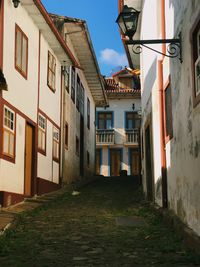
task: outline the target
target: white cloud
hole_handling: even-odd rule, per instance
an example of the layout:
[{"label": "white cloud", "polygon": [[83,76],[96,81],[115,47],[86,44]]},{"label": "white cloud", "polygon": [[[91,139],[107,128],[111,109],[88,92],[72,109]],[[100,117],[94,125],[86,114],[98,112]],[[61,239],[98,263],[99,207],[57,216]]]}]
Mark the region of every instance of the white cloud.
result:
[{"label": "white cloud", "polygon": [[123,53],[119,53],[113,49],[106,48],[100,52],[100,61],[105,64],[107,64],[113,66],[127,66],[128,64],[127,58],[125,54]]}]

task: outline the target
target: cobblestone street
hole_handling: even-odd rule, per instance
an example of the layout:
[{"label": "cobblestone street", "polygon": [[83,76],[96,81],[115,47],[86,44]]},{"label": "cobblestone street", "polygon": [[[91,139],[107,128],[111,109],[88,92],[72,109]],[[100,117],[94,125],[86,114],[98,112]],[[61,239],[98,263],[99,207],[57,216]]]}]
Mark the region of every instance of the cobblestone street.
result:
[{"label": "cobblestone street", "polygon": [[185,248],[181,242],[167,226],[157,217],[143,200],[140,190],[134,185],[132,180],[127,178],[104,178],[80,189],[80,194],[74,194],[67,192],[57,197],[57,199],[45,204],[33,211],[25,213],[19,217],[16,227],[7,231],[0,239],[0,266],[25,267],[25,266],[50,267],[55,266],[59,267],[66,266],[111,266],[115,267],[122,266],[132,267],[159,266],[182,266],[200,266],[200,257]]}]

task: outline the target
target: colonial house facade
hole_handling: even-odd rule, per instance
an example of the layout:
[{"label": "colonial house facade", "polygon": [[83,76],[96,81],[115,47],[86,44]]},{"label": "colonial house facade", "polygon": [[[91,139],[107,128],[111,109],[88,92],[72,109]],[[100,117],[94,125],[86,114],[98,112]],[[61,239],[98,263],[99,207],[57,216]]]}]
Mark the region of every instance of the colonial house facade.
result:
[{"label": "colonial house facade", "polygon": [[[79,100],[86,98],[84,102],[79,105],[85,106],[84,116],[88,118],[87,122],[91,129],[91,133],[85,134],[84,140],[89,143],[86,137],[92,139],[92,133],[96,133],[93,123],[95,114],[94,110],[95,100],[86,84],[82,72],[76,77],[72,75],[80,72],[80,63],[73,50],[66,43],[54,24],[51,18],[39,0],[21,0],[19,5],[16,9],[11,1],[0,0],[0,68],[1,72],[0,87],[1,91],[0,100],[0,173],[0,205],[7,206],[14,204],[28,197],[45,193],[57,189],[62,185],[64,160],[63,152],[66,146],[74,148],[69,152],[71,156],[67,166],[80,165],[78,158],[81,152],[81,132],[80,128],[81,121],[72,114],[68,120],[64,119],[68,109],[73,113],[77,108],[77,87],[73,90],[73,84],[67,82],[67,70],[70,69],[70,79],[79,85]],[[95,141],[86,148],[87,170],[90,175],[94,171],[94,161]],[[76,179],[79,173],[74,170],[70,174],[70,180]],[[99,91],[100,101],[104,102],[103,85]],[[69,96],[76,104],[70,109]],[[87,88],[85,92],[82,88]]]},{"label": "colonial house facade", "polygon": [[69,85],[65,81],[66,90],[64,90],[64,108],[63,119],[65,131],[65,143],[63,147],[63,183],[69,183],[82,177],[88,177],[94,175],[95,171],[95,114],[96,106],[105,106],[107,99],[104,89],[103,79],[101,75],[89,33],[86,21],[79,19],[51,14],[51,17],[63,38],[73,53],[77,61],[81,66],[81,68],[70,67]]},{"label": "colonial house facade", "polygon": [[118,176],[125,173],[129,175],[137,176],[140,175],[140,161],[139,142],[140,120],[140,110],[141,108],[140,91],[139,70],[134,70],[126,68],[112,75],[113,76],[105,79],[105,87],[108,100],[108,105],[103,108],[97,108],[96,113],[96,173],[105,176]]},{"label": "colonial house facade", "polygon": [[[200,5],[199,1],[180,0],[142,1],[125,0],[119,2],[120,12],[125,4],[136,9],[141,12],[135,39],[164,39],[177,38],[181,35],[181,43],[178,50],[178,57],[172,58],[167,57],[168,48],[166,44],[155,45],[151,44],[150,47],[161,51],[165,55],[160,55],[144,47],[140,57],[141,75],[142,109],[142,126],[143,153],[142,157],[143,185],[144,191],[148,199],[155,202],[160,206],[167,208],[177,215],[180,220],[190,228],[198,235],[200,235],[200,198],[199,194],[200,188],[200,175],[199,171],[200,157],[199,148],[200,138],[200,103],[199,105],[200,93]],[[131,64],[134,64],[134,55],[131,49],[132,45],[128,45],[124,42]],[[122,36],[124,40],[129,37]],[[151,27],[149,27],[149,21],[151,21]],[[154,12],[149,12],[149,10],[154,10]]]}]

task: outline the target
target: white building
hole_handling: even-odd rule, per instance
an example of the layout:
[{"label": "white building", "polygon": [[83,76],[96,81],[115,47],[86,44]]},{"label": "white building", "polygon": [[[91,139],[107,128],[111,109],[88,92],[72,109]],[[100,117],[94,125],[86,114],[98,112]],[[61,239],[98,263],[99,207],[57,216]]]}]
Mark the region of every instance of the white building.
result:
[{"label": "white building", "polygon": [[96,125],[97,129],[96,138],[96,173],[106,176],[120,176],[122,170],[129,175],[137,176],[140,175],[140,156],[138,142],[140,123],[140,115],[138,115],[141,108],[140,89],[140,84],[138,75],[140,71],[134,71],[125,68],[117,73],[113,74],[113,76],[105,79],[105,86],[108,99],[108,106],[101,108],[97,108],[96,115]]},{"label": "white building", "polygon": [[63,151],[63,183],[69,183],[78,179],[86,178],[94,175],[95,171],[95,112],[96,106],[102,106],[106,105],[106,96],[104,90],[104,84],[98,65],[86,22],[84,20],[51,14],[52,19],[59,30],[63,38],[75,57],[81,68],[70,67],[69,83],[64,91],[64,112],[63,117],[65,132],[64,130],[65,138],[64,136],[65,143]]},{"label": "white building", "polygon": [[[0,100],[1,117],[0,122],[1,133],[0,138],[0,205],[6,206],[16,203],[28,197],[58,189],[61,185],[63,176],[63,167],[64,143],[69,145],[69,151],[70,157],[65,168],[70,170],[70,180],[76,179],[79,174],[77,170],[79,164],[79,158],[81,147],[81,132],[80,128],[81,118],[75,115],[76,111],[75,105],[70,109],[72,84],[68,88],[65,69],[71,67],[80,76],[76,80],[79,85],[79,99],[86,97],[84,104],[85,108],[84,117],[92,131],[85,132],[84,140],[85,144],[84,156],[87,163],[87,174],[94,172],[95,130],[94,122],[95,112],[94,98],[80,69],[81,62],[75,56],[75,49],[68,46],[54,24],[51,18],[39,0],[21,0],[19,6],[15,9],[11,0],[0,0],[0,77],[0,88],[8,90],[1,91]],[[97,90],[100,101],[106,101],[103,92],[103,86],[99,85],[101,90]],[[75,87],[73,97],[76,98],[77,94]],[[67,92],[70,87],[70,100]],[[89,143],[87,137],[94,141]],[[70,128],[68,137],[66,131]],[[84,103],[79,103],[79,108]],[[70,169],[73,165],[74,172]],[[71,113],[66,112],[69,108]],[[83,86],[86,90],[82,91]],[[76,100],[73,101],[78,105]]]},{"label": "white building", "polygon": [[[140,11],[140,19],[135,38],[144,40],[153,39],[161,39],[178,38],[180,33],[182,38],[181,43],[182,55],[177,48],[178,57],[170,58],[166,56],[162,56],[148,49],[143,48],[140,59],[141,65],[142,115],[142,133],[144,157],[142,161],[143,173],[143,187],[147,197],[161,206],[168,208],[172,211],[187,225],[197,234],[200,235],[200,198],[199,194],[200,188],[200,174],[199,170],[200,160],[200,103],[199,105],[200,93],[200,2],[187,0],[162,0],[142,1],[127,0],[119,2],[121,9],[124,3]],[[162,44],[158,45],[150,45],[150,47],[161,51],[167,54],[167,45]],[[132,64],[134,64],[134,56],[130,49],[131,45],[128,46],[129,53]],[[182,56],[182,64],[180,58]]]}]

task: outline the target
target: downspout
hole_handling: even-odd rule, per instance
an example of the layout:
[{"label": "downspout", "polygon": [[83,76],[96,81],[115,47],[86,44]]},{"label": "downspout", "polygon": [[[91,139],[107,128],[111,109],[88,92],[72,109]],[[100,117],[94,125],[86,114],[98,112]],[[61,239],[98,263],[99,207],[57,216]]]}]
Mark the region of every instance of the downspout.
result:
[{"label": "downspout", "polygon": [[[158,60],[158,91],[160,118],[160,139],[161,159],[161,166],[162,186],[162,204],[163,208],[167,208],[168,207],[168,203],[167,182],[167,173],[166,160],[165,139],[164,117],[164,96],[163,75],[163,65],[164,57],[160,60]],[[161,35],[162,39],[166,39],[165,26],[165,0],[161,0]],[[166,45],[162,43],[162,52],[165,53],[166,51]]]}]

